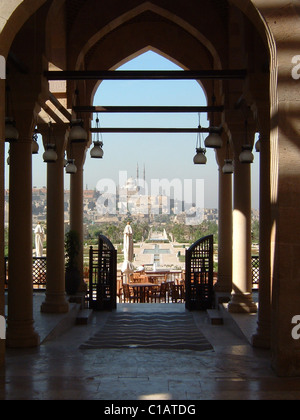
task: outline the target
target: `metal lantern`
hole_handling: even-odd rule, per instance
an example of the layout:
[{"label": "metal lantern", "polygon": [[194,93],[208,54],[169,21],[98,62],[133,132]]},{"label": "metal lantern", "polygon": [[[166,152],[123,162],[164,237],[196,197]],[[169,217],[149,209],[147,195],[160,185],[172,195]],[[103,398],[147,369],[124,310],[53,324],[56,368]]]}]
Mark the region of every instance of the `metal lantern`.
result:
[{"label": "metal lantern", "polygon": [[252,146],[247,144],[245,145],[243,145],[241,155],[240,153],[239,159],[241,163],[252,164],[254,160],[254,156],[252,152]]},{"label": "metal lantern", "polygon": [[196,155],[194,157],[194,164],[201,164],[205,165],[207,163],[207,159],[205,155],[206,151],[206,149],[199,147],[201,148],[196,148]]},{"label": "metal lantern", "polygon": [[66,173],[69,174],[76,174],[77,172],[77,168],[75,164],[75,160],[74,159],[70,159],[69,158],[68,163],[66,167]]},{"label": "metal lantern", "polygon": [[91,157],[91,158],[98,159],[102,159],[104,155],[104,153],[102,147],[103,147],[103,143],[99,141],[95,141],[94,143],[94,147],[92,149],[90,153]]},{"label": "metal lantern", "polygon": [[225,174],[232,174],[234,172],[234,168],[233,161],[230,159],[226,159],[225,161],[225,165],[223,166],[222,171]]},{"label": "metal lantern", "polygon": [[210,129],[210,133],[206,139],[205,140],[205,147],[208,148],[220,149],[222,147],[223,143],[222,139],[219,133],[215,131],[212,129]]},{"label": "metal lantern", "polygon": [[54,163],[56,162],[58,157],[57,154],[55,150],[55,145],[53,144],[48,144],[46,147],[46,149],[43,155],[43,159],[45,163]]},{"label": "metal lantern", "polygon": [[81,120],[73,120],[71,123],[71,129],[69,135],[69,140],[70,142],[81,143],[86,142],[88,138],[88,135],[86,131],[83,126],[83,121]]},{"label": "metal lantern", "polygon": [[19,133],[16,127],[14,119],[6,118],[5,123],[5,141],[8,142],[13,142],[18,140],[19,138]]}]

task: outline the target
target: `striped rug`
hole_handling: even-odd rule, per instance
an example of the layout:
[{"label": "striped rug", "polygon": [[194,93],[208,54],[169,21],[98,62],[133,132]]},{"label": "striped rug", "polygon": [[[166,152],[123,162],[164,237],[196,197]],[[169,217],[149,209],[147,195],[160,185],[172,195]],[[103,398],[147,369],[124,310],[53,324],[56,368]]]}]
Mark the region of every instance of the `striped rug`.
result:
[{"label": "striped rug", "polygon": [[200,351],[213,350],[213,348],[198,328],[191,313],[143,313],[139,312],[133,313],[116,313],[109,314],[107,321],[99,332],[79,347],[82,349],[104,349],[137,348],[187,350]]}]

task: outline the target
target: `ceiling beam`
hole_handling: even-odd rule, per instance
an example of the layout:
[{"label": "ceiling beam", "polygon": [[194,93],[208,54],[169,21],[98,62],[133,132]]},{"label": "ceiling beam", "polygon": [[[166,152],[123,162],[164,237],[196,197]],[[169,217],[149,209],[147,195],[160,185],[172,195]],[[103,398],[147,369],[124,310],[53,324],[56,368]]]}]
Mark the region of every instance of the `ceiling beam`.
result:
[{"label": "ceiling beam", "polygon": [[77,113],[197,113],[220,112],[224,112],[224,106],[76,106],[72,109]]},{"label": "ceiling beam", "polygon": [[[102,128],[92,128],[90,129],[91,133],[210,133],[211,130],[208,128],[201,128],[203,127],[197,128],[124,128],[107,128],[109,127],[104,128],[100,127]],[[221,131],[221,129],[220,130],[216,130],[217,132]]]},{"label": "ceiling beam", "polygon": [[222,80],[241,79],[245,79],[247,74],[247,70],[236,70],[210,70],[170,71],[48,71],[44,72],[44,76],[50,81],[73,80],[201,80],[208,79],[215,80],[213,79]]}]

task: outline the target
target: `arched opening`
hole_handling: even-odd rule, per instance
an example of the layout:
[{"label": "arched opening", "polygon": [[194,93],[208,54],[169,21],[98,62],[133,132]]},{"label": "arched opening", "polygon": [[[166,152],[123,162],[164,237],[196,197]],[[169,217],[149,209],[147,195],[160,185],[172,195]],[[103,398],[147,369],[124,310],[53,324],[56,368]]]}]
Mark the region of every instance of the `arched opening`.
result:
[{"label": "arched opening", "polygon": [[[208,164],[201,167],[193,164],[198,134],[178,133],[173,134],[151,133],[130,134],[121,132],[117,134],[102,134],[101,139],[104,143],[104,159],[99,161],[88,158],[85,167],[85,183],[90,189],[99,188],[99,194],[103,194],[108,184],[114,185],[116,194],[126,188],[126,184],[131,183],[133,190],[139,185],[139,181],[147,181],[142,187],[143,191],[128,199],[127,204],[129,211],[125,213],[119,210],[118,203],[114,200],[114,210],[110,215],[107,208],[95,206],[94,221],[91,231],[112,234],[111,225],[115,225],[114,239],[120,241],[116,246],[122,249],[123,231],[128,219],[132,221],[135,231],[135,254],[134,265],[136,270],[145,267],[149,270],[156,269],[177,271],[184,271],[185,248],[200,238],[190,225],[191,221],[186,219],[186,215],[201,192],[197,191],[197,180],[204,178],[204,207],[210,209],[215,218],[209,223],[217,226],[218,188],[218,175],[214,150],[207,149]],[[206,96],[198,81],[102,81],[94,97],[94,106],[207,106]],[[152,114],[138,113],[113,114],[101,113],[94,115],[94,122],[99,117],[101,127],[197,128],[199,124],[203,127],[208,127],[207,113],[156,113]],[[116,70],[177,70],[181,68],[148,47],[147,52],[138,54]],[[166,244],[162,250],[159,243],[146,246],[146,242],[150,239],[151,231],[153,239],[166,233]],[[155,202],[149,208],[148,201],[157,197],[159,192],[163,205],[158,209]],[[137,195],[144,205],[136,209]],[[117,269],[122,270],[122,258]],[[107,205],[110,206],[109,198],[105,195]],[[157,182],[161,191],[155,191]],[[175,224],[180,227],[177,231],[173,229]],[[203,148],[206,135],[202,136]],[[152,250],[153,246],[157,247],[157,253]],[[177,273],[177,277],[182,278],[182,274]]]},{"label": "arched opening", "polygon": [[[70,44],[66,43],[60,52],[70,67],[76,70],[82,69],[92,70],[100,66],[106,69],[114,69],[147,45],[155,45],[156,51],[163,51],[167,57],[173,57],[176,63],[187,69],[198,67],[200,62],[204,68],[213,69],[246,66],[250,75],[245,84],[222,84],[218,90],[220,102],[225,103],[226,111],[221,122],[225,124],[226,133],[230,133],[230,114],[241,93],[245,95],[248,102],[256,111],[264,125],[264,130],[268,135],[271,124],[271,154],[266,150],[263,155],[267,166],[271,155],[271,163],[275,170],[271,172],[272,180],[273,206],[276,222],[280,225],[277,212],[279,192],[278,187],[278,164],[280,157],[277,152],[278,140],[278,123],[279,119],[277,97],[277,58],[275,44],[270,27],[275,24],[270,17],[270,5],[263,5],[257,10],[253,3],[238,0],[213,2],[213,1],[202,2],[201,7],[205,7],[207,14],[199,15],[200,3],[195,0],[189,12],[174,1],[167,10],[157,3],[135,1],[133,9],[128,10],[128,5],[120,4],[120,9],[109,10],[104,14],[99,11],[102,21],[98,20],[97,14],[91,16],[94,4],[93,0],[86,2],[78,0],[75,5],[70,2],[73,19],[69,20],[66,30]],[[219,32],[211,29],[208,24],[210,13],[215,14],[218,20],[215,25],[219,28]],[[95,85],[87,83],[84,93],[86,102],[92,97]],[[173,34],[169,39],[161,36],[165,27]],[[68,96],[70,109],[70,98],[74,92],[71,82],[68,87]],[[266,212],[264,217],[267,224],[272,220],[270,214]],[[234,49],[224,49],[229,38]],[[228,10],[230,5],[235,5],[230,16],[228,21]],[[132,40],[129,26],[136,37],[136,41]],[[175,44],[174,39],[182,39],[182,44]],[[267,179],[271,175],[268,167],[265,173]],[[60,60],[56,57],[53,64],[59,64]],[[231,122],[235,123],[235,115],[231,115]],[[210,86],[205,86],[207,92],[211,92]],[[270,104],[272,121],[269,125],[270,111]],[[54,57],[57,52],[54,47],[52,51]],[[270,236],[265,238],[270,246]],[[235,127],[237,135],[241,127]],[[277,248],[276,237],[273,242]],[[265,195],[269,199],[269,190]],[[290,63],[285,63],[286,70]],[[296,130],[291,135],[296,137]],[[178,38],[172,36],[177,32]],[[269,76],[271,80],[269,93]],[[191,11],[196,12],[193,18]],[[92,21],[94,25],[86,25]],[[194,49],[188,47],[197,45]],[[270,253],[266,251],[267,259]],[[157,28],[157,32],[150,30]],[[244,51],[240,56],[239,51]],[[27,17],[31,13],[27,11]],[[120,40],[124,39],[124,45]],[[83,10],[84,14],[78,13]]]}]

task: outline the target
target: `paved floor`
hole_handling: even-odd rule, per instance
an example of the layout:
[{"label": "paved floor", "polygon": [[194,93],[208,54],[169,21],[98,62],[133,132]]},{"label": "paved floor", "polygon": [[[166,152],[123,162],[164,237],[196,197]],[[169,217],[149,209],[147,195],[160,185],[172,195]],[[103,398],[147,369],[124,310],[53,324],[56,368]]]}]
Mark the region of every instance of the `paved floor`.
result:
[{"label": "paved floor", "polygon": [[[186,350],[147,350],[138,348],[106,350],[80,350],[80,345],[97,332],[106,319],[108,314],[95,313],[89,325],[74,326],[63,333],[66,326],[58,316],[46,316],[38,312],[41,296],[35,296],[36,310],[36,327],[44,341],[38,349],[14,350],[7,350],[5,367],[0,370],[0,400],[103,400],[107,401],[136,400],[213,400],[300,399],[300,378],[278,378],[271,369],[269,351],[254,350],[243,335],[237,334],[226,325],[215,326],[210,324],[205,313],[195,313],[195,319],[202,332],[213,347],[213,350],[201,352]],[[123,304],[118,307],[118,311],[185,311],[184,305],[180,304],[129,305]],[[53,334],[53,326],[59,324],[60,328]]]}]

